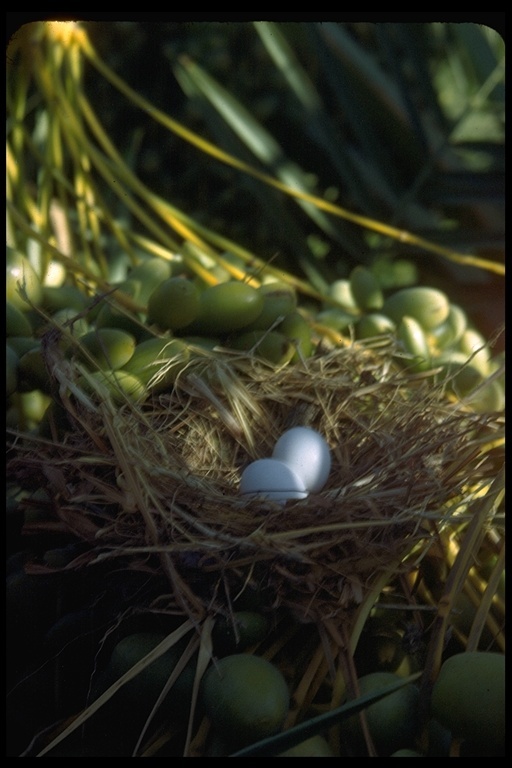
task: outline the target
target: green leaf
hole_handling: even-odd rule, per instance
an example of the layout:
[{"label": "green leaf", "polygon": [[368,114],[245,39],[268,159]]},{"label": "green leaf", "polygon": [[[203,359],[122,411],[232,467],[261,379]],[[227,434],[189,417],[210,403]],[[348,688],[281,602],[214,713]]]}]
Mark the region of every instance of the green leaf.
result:
[{"label": "green leaf", "polygon": [[[314,193],[309,176],[297,163],[289,160],[279,143],[253,116],[250,111],[201,67],[188,57],[181,57],[180,63],[204,98],[212,104],[234,132],[260,161],[264,163],[284,184],[306,193]],[[344,242],[340,227],[314,205],[302,200],[296,201],[312,220],[327,234],[340,243]]]}]

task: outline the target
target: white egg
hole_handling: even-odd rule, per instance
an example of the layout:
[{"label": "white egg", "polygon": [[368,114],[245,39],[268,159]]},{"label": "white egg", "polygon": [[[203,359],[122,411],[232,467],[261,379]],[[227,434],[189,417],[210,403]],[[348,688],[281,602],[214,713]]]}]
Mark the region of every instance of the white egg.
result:
[{"label": "white egg", "polygon": [[248,465],[242,473],[240,485],[240,493],[247,497],[258,497],[271,500],[284,501],[291,499],[303,499],[307,497],[308,493],[302,480],[288,464],[273,458],[263,458],[255,461]]},{"label": "white egg", "polygon": [[331,468],[331,457],[328,445],[324,438],[312,428],[299,426],[286,431],[278,440],[273,451],[272,457],[286,463],[302,480],[304,485],[308,492],[319,492],[327,481]]}]

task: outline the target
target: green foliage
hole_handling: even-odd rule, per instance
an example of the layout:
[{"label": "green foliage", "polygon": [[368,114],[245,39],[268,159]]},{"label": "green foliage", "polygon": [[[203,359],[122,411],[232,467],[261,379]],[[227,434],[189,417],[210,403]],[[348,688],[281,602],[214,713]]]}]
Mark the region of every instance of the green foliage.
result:
[{"label": "green foliage", "polygon": [[[66,392],[66,364],[82,355],[81,407],[94,395],[109,397],[119,407],[171,389],[197,348],[219,345],[252,352],[274,365],[302,365],[325,348],[377,336],[395,337],[397,360],[421,378],[443,383],[451,400],[465,396],[465,405],[481,412],[504,411],[503,359],[493,351],[494,333],[502,320],[504,247],[504,42],[493,29],[475,24],[274,23],[32,23],[21,29],[9,45],[7,80],[7,321],[6,376],[8,427],[18,435],[33,429],[37,439],[55,439],[61,427],[54,390]],[[491,572],[473,585],[471,624],[465,627],[441,610],[456,608],[488,521],[500,506],[503,481],[501,474],[494,490],[482,492],[480,514],[468,503],[471,540],[463,539],[451,564],[452,532],[443,541],[443,565],[454,567],[433,585],[399,583],[415,608],[436,611],[424,673],[432,682],[438,671],[448,624],[471,652],[490,636],[500,652],[504,649],[504,598],[498,589],[504,570],[496,529]],[[304,705],[298,725],[240,751],[239,756],[282,753],[343,724],[357,712],[402,696],[419,675],[386,686],[382,677],[374,691],[343,705],[338,673],[329,696],[330,709],[317,717]],[[191,627],[184,625],[119,676],[55,741],[81,726],[152,661],[156,664]],[[53,366],[50,382],[44,343],[48,330],[63,343],[65,367]],[[350,638],[352,646],[384,584],[362,603]],[[203,633],[195,690],[210,660],[207,632]],[[29,718],[27,739],[48,726],[46,700],[39,719]],[[484,325],[475,324],[473,296],[492,296],[483,307]],[[283,684],[275,729],[281,727],[288,703],[288,690]],[[55,566],[55,552],[41,543],[40,568]],[[8,586],[32,585],[34,574],[15,573]],[[426,573],[433,557],[412,553]],[[267,617],[258,625],[255,641],[265,638]],[[250,731],[244,744],[263,736]],[[325,657],[330,638],[321,637]],[[28,505],[25,522],[37,511]],[[25,693],[20,718],[31,697]],[[192,716],[184,752],[190,746]]]},{"label": "green foliage", "polygon": [[[504,54],[503,40],[493,30],[470,24],[403,24],[339,23],[307,24],[259,22],[225,27],[202,25],[191,29],[190,36],[169,38],[164,49],[194,112],[195,123],[223,148],[292,184],[362,213],[432,237],[463,251],[470,248],[488,256],[499,253],[503,244]],[[252,180],[241,181],[251,199],[268,232],[278,223],[279,246],[308,275],[320,273],[330,281],[356,263],[369,262],[378,254],[391,252],[395,256],[408,251],[380,236],[371,243],[367,233],[354,231],[353,225],[328,218],[299,200],[305,216]],[[483,211],[484,199],[494,213],[468,225],[473,211]],[[312,237],[323,239],[325,246],[322,256]],[[241,233],[248,244],[254,238],[251,230]],[[231,197],[225,211],[240,205]]]}]

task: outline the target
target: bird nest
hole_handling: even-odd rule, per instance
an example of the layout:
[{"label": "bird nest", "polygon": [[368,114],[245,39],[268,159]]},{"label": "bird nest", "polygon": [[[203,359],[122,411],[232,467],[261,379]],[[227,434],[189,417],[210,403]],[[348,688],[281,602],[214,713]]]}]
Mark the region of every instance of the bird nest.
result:
[{"label": "bird nest", "polygon": [[[337,616],[361,602],[383,572],[397,573],[410,553],[421,552],[440,528],[468,513],[471,499],[484,492],[498,471],[493,446],[502,430],[499,416],[477,414],[451,401],[429,375],[410,375],[396,364],[394,343],[381,339],[318,352],[311,358],[276,370],[252,354],[221,350],[212,353],[197,350],[171,390],[138,403],[116,404],[109,398],[84,393],[77,384],[78,372],[49,345],[47,362],[66,412],[67,427],[48,441],[38,437],[18,441],[11,469],[21,482],[27,477],[46,488],[61,524],[85,543],[84,552],[66,567],[77,568],[100,562],[148,569],[167,578],[169,588],[158,603],[200,620],[208,613],[225,613],[243,591],[257,586],[268,609],[286,605],[301,621],[319,621]],[[240,474],[250,462],[270,455],[281,432],[296,425],[311,426],[324,436],[333,454],[331,474],[322,492],[284,504],[239,496]]]}]

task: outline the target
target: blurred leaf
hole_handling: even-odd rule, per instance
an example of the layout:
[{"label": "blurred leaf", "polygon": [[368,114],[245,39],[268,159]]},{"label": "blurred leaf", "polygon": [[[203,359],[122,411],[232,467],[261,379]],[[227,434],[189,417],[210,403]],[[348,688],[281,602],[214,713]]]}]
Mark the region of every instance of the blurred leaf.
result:
[{"label": "blurred leaf", "polygon": [[[297,108],[293,110],[292,118],[301,130],[328,159],[336,171],[345,189],[350,191],[355,201],[363,208],[366,195],[366,184],[358,170],[358,162],[354,159],[352,149],[344,140],[343,136],[333,122],[331,112],[326,108],[318,91],[281,31],[281,25],[269,22],[256,22],[255,27],[269,53],[291,90],[297,102]],[[379,183],[385,188],[384,180],[382,178]]]},{"label": "blurred leaf", "polygon": [[[270,169],[283,183],[292,188],[308,194],[313,192],[308,174],[296,163],[289,160],[279,144],[240,102],[195,62],[188,57],[182,57],[179,63],[183,67],[202,94],[219,112],[231,128],[244,142],[254,155]],[[320,228],[336,241],[343,243],[345,239],[339,228],[314,205],[299,199],[298,203]]]},{"label": "blurred leaf", "polygon": [[[271,222],[276,233],[276,244],[284,243],[295,253],[298,262],[313,284],[319,289],[324,290],[325,284],[316,271],[310,268],[312,250],[308,248],[307,237],[296,218],[292,215],[284,197],[276,191],[269,189],[250,176],[242,175],[240,179],[240,185],[252,199],[256,200],[266,220]],[[243,142],[230,128],[223,118],[208,100],[203,99],[201,90],[185,68],[176,64],[173,70],[178,81],[191,100],[196,101],[200,100],[200,107],[209,130],[214,136],[218,145],[247,164],[254,162],[254,157]],[[240,195],[240,189],[235,194]]]},{"label": "blurred leaf", "polygon": [[[473,74],[473,80],[477,88],[488,79],[492,77],[497,69],[501,69],[502,58],[504,50],[499,41],[497,33],[481,25],[473,23],[449,24],[449,31],[459,44],[459,51],[465,62],[466,66]],[[489,99],[503,104],[505,99],[505,88],[501,75],[499,80],[489,94]],[[489,38],[490,31],[493,39],[492,47]]]}]

